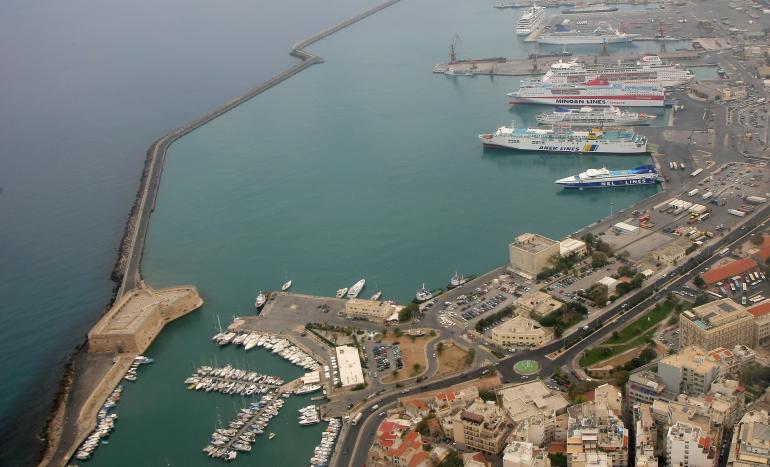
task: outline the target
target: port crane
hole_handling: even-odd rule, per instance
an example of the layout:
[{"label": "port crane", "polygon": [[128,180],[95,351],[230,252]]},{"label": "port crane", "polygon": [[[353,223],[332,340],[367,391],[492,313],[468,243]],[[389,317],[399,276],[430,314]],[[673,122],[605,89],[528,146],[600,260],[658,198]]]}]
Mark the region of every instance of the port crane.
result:
[{"label": "port crane", "polygon": [[453,64],[457,62],[457,57],[456,52],[457,48],[460,44],[460,37],[458,33],[454,33],[450,47],[449,64]]}]

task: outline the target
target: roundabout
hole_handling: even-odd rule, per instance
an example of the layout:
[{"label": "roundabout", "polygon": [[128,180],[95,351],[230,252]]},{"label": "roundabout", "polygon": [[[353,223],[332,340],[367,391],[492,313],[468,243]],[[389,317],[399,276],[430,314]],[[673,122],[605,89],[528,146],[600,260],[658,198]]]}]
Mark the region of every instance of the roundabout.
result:
[{"label": "roundabout", "polygon": [[516,373],[522,375],[530,375],[535,374],[539,372],[541,368],[537,361],[533,360],[520,360],[513,365],[513,368]]}]

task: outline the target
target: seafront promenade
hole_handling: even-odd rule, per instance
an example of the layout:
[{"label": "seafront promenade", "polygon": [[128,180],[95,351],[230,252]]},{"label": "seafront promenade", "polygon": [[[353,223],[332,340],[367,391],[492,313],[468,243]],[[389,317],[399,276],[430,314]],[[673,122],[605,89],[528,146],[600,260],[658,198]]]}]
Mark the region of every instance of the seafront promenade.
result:
[{"label": "seafront promenade", "polygon": [[[300,41],[293,45],[289,54],[302,61],[199,118],[184,125],[158,139],[149,147],[135,203],[130,212],[112,278],[119,283],[113,303],[119,302],[125,295],[142,286],[141,263],[150,217],[155,208],[166,154],[170,146],[177,140],[313,65],[323,63],[324,59],[303,49],[308,46],[401,1],[389,0]],[[84,345],[72,358],[73,370],[65,376],[59,401],[53,412],[46,428],[46,447],[40,465],[65,466],[84,434],[89,432],[95,423],[95,419],[89,407],[101,407],[110,392],[121,380],[129,366],[119,358],[110,366],[103,358],[98,358],[98,364],[94,363]]]}]

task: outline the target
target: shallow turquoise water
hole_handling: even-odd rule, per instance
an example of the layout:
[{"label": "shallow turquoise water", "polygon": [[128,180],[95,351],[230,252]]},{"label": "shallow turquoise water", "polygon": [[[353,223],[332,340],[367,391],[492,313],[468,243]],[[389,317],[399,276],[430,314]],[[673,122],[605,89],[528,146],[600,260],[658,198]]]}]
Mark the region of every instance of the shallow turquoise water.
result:
[{"label": "shallow turquoise water", "polygon": [[[445,286],[455,269],[467,274],[484,272],[507,261],[507,243],[520,232],[535,231],[557,238],[655,193],[655,186],[609,191],[563,192],[552,181],[591,167],[629,168],[648,162],[645,156],[564,156],[482,151],[476,135],[512,120],[524,125],[546,107],[508,107],[504,94],[516,88],[517,78],[449,77],[430,74],[433,63],[444,60],[454,31],[462,35],[461,56],[527,55],[511,29],[519,12],[500,12],[478,2],[402,2],[311,47],[326,60],[180,140],[169,151],[157,208],[153,216],[143,267],[144,278],[154,286],[195,283],[207,302],[203,309],[171,325],[148,351],[158,362],[143,371],[118,408],[120,418],[109,446],[100,448],[91,465],[216,465],[200,453],[219,415],[227,421],[241,403],[216,394],[190,394],[181,383],[192,367],[211,360],[228,361],[286,377],[299,372],[266,352],[219,349],[210,342],[218,315],[226,323],[234,315],[251,313],[256,290],[276,289],[289,276],[297,292],[328,295],[364,276],[368,281],[364,296],[382,288],[388,297],[407,302],[423,281],[431,288]],[[318,430],[299,428],[292,422],[268,428],[279,435],[273,442],[261,441],[237,463],[260,465],[302,465],[319,439]]]}]

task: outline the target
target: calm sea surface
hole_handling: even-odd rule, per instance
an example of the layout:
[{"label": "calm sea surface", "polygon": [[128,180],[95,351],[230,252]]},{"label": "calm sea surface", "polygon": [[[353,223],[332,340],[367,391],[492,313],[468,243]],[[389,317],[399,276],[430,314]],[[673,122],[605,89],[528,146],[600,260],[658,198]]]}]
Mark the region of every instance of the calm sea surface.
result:
[{"label": "calm sea surface", "polygon": [[[410,1],[406,0],[311,47],[326,60],[178,141],[169,151],[157,208],[153,216],[142,272],[148,282],[156,287],[190,283],[197,285],[206,302],[203,309],[170,325],[147,352],[157,363],[140,371],[140,379],[126,390],[117,410],[120,417],[109,445],[100,447],[90,464],[104,466],[137,465],[222,465],[200,452],[219,421],[226,422],[246,401],[221,395],[190,393],[182,382],[196,366],[204,363],[233,364],[287,377],[299,376],[300,371],[261,349],[247,353],[234,348],[217,348],[210,340],[219,317],[227,324],[233,316],[252,313],[255,292],[277,288],[290,276],[296,292],[328,295],[364,276],[368,281],[364,296],[382,288],[386,297],[407,302],[424,281],[429,287],[443,287],[455,270],[467,274],[484,272],[506,261],[507,243],[517,234],[532,230],[557,238],[657,192],[653,186],[609,191],[566,192],[553,185],[554,180],[593,167],[628,168],[649,162],[645,156],[569,156],[483,152],[476,135],[506,123],[527,124],[541,108],[507,106],[505,93],[517,88],[518,78],[447,77],[430,73],[433,64],[446,59],[453,33],[461,35],[460,56],[524,56],[530,51],[512,32],[519,10],[494,11],[489,2]],[[301,428],[295,422],[295,408],[306,402],[296,397],[267,430],[278,433],[275,440],[258,439],[251,454],[239,455],[239,465],[305,465],[319,439],[320,428]]]},{"label": "calm sea surface", "polygon": [[251,87],[295,62],[287,53],[291,43],[375,2],[350,0],[261,2],[252,0],[209,1],[193,0],[140,0],[128,2],[109,0],[6,0],[0,3],[0,221],[0,374],[0,465],[32,465],[39,444],[35,438],[49,409],[68,352],[84,339],[86,331],[108,303],[113,284],[108,280],[126,218],[137,189],[146,148],[157,137]]}]

